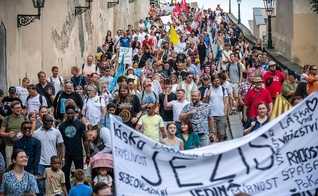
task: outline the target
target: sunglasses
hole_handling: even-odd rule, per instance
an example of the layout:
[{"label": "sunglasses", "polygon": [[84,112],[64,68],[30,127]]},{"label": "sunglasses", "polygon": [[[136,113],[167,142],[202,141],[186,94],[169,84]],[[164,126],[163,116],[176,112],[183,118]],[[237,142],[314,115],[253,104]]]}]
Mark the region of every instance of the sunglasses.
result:
[{"label": "sunglasses", "polygon": [[23,127],[23,130],[31,130],[32,129],[31,125],[30,127]]}]

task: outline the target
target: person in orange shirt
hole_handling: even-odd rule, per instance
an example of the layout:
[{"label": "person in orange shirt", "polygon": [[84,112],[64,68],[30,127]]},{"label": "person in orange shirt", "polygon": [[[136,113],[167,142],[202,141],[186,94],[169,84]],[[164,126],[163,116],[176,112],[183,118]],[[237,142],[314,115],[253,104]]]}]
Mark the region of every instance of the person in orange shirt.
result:
[{"label": "person in orange shirt", "polygon": [[316,65],[311,65],[309,69],[310,74],[309,75],[307,78],[308,92],[308,94],[310,94],[315,91],[318,90],[318,78],[317,69]]}]

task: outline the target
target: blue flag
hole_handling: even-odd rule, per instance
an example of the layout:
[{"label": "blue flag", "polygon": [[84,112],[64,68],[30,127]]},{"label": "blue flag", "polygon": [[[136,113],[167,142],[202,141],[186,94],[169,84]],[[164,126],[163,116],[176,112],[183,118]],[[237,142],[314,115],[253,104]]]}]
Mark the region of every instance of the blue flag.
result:
[{"label": "blue flag", "polygon": [[123,54],[121,62],[116,73],[116,75],[115,75],[113,80],[111,84],[109,90],[111,94],[114,90],[115,86],[116,86],[118,77],[122,75],[124,71],[124,56]]}]

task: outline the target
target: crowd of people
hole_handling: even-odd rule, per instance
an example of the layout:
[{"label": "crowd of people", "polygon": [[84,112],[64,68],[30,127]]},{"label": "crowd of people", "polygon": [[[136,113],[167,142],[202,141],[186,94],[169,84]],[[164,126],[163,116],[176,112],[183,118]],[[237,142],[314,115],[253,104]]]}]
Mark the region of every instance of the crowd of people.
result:
[{"label": "crowd of people", "polygon": [[[128,126],[154,140],[177,150],[186,150],[206,146],[226,139],[227,115],[237,115],[242,111],[243,135],[249,134],[268,122],[277,94],[281,94],[294,106],[308,95],[318,89],[317,66],[306,64],[300,78],[295,72],[282,69],[273,61],[269,60],[260,38],[252,48],[244,39],[243,34],[236,24],[232,23],[219,4],[215,9],[202,10],[194,8],[184,8],[182,13],[172,16],[173,21],[164,23],[160,18],[171,14],[152,6],[146,19],[139,22],[138,26],[134,28],[130,25],[124,30],[117,30],[116,35],[108,31],[104,42],[95,55],[88,55],[85,63],[81,67],[71,66],[71,80],[65,80],[59,73],[59,68],[54,66],[50,77],[41,70],[37,75],[39,84],[30,84],[29,78],[23,78],[21,86],[11,86],[8,91],[8,96],[4,96],[4,91],[0,89],[0,173],[6,172],[1,176],[0,195],[25,195],[32,193],[51,195],[88,195],[102,191],[102,195],[111,195],[112,179],[107,168],[97,168],[94,183],[94,190],[83,184],[85,180],[85,167],[93,155],[101,153],[112,153],[109,119],[111,115]],[[133,53],[132,64],[127,64],[122,75],[116,75],[121,60],[119,56],[120,47],[131,48]],[[178,36],[178,44],[170,43],[170,33],[175,30]],[[70,180],[72,163],[76,170],[73,175],[77,185],[73,189]]]}]

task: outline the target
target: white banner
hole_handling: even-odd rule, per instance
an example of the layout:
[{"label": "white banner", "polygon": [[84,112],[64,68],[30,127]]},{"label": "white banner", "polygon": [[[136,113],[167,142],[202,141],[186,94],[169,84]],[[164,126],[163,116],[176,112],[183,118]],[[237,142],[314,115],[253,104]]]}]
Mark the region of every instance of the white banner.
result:
[{"label": "white banner", "polygon": [[118,62],[121,63],[123,55],[124,55],[124,64],[132,64],[132,48],[124,47],[120,47],[119,58],[118,57]]},{"label": "white banner", "polygon": [[168,22],[172,23],[171,16],[170,15],[168,16],[163,16],[159,18],[162,20],[163,24],[168,24]]},{"label": "white banner", "polygon": [[113,143],[114,172],[117,195],[123,196],[159,195],[168,196],[230,196],[242,192],[252,195],[262,196],[313,195],[318,194],[318,114],[317,110],[318,98],[317,91],[296,106],[263,127],[241,138],[215,144],[202,148],[179,152],[161,144],[157,143],[111,117],[111,126]]},{"label": "white banner", "polygon": [[162,10],[160,11],[172,12],[174,10],[175,6],[165,6],[167,7],[163,7],[159,8]]}]

